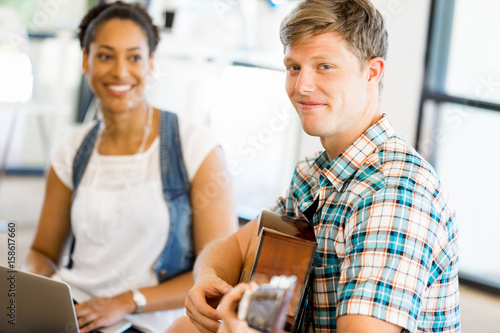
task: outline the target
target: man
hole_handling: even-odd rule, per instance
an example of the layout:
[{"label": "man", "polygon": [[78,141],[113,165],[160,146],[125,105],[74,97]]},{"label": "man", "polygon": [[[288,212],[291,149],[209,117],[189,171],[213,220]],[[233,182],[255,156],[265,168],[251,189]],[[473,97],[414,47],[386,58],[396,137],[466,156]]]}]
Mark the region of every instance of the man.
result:
[{"label": "man", "polygon": [[[368,0],[308,0],[300,3],[283,21],[281,27],[281,40],[284,45],[287,93],[300,118],[303,129],[307,134],[319,137],[325,152],[298,163],[285,198],[279,199],[273,210],[282,214],[312,218],[318,244],[314,267],[313,321],[315,332],[459,332],[458,251],[455,213],[432,167],[394,131],[381,109],[380,96],[387,46],[387,35],[381,15]],[[195,283],[186,301],[186,309],[192,323],[202,332],[213,332],[219,328],[220,315],[214,307],[223,295],[229,292],[238,281],[243,259],[258,230],[256,221],[251,221],[229,238],[211,243],[199,256],[194,269]]]}]

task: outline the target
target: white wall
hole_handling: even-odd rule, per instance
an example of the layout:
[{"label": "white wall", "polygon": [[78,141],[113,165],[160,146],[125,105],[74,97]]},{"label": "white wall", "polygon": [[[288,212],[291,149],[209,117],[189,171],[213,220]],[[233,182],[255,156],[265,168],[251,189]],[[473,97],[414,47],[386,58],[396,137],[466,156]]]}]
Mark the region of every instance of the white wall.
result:
[{"label": "white wall", "polygon": [[420,98],[424,69],[428,24],[431,0],[372,0],[376,6],[386,19],[389,36],[389,47],[385,80],[385,86],[383,94],[383,110],[388,114],[396,132],[401,133],[414,147],[415,143]]}]

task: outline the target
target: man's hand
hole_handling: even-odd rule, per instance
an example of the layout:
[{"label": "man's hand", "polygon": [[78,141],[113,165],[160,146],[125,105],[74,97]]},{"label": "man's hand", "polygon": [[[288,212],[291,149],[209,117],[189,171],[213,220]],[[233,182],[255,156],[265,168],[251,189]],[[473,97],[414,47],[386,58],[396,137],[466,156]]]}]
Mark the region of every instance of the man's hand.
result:
[{"label": "man's hand", "polygon": [[250,285],[242,283],[237,286],[230,292],[224,296],[219,307],[219,313],[222,320],[218,333],[248,333],[259,332],[248,327],[248,325],[246,321],[238,319],[237,314],[237,309],[238,303],[242,297],[243,293],[249,288],[255,288],[258,286],[256,284]]},{"label": "man's hand", "polygon": [[126,293],[108,298],[93,298],[83,303],[75,305],[75,309],[81,333],[87,333],[99,328],[106,327],[116,323],[135,310],[135,305],[132,299],[131,293]]},{"label": "man's hand", "polygon": [[232,289],[233,287],[215,275],[201,275],[198,279],[193,287],[189,292],[185,303],[186,313],[189,317],[191,321],[201,333],[216,332],[219,328],[220,324],[218,311],[216,309],[222,297]]}]

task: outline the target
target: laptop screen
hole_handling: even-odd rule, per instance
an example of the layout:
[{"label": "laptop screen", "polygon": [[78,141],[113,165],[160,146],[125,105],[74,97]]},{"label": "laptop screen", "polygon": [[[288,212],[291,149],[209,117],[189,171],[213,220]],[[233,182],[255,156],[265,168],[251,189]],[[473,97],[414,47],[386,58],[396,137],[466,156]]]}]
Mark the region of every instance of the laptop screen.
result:
[{"label": "laptop screen", "polygon": [[54,332],[77,333],[79,332],[76,316],[73,305],[70,288],[67,284],[37,275],[12,269],[6,266],[0,265],[0,293],[2,293],[0,300],[0,332]]}]

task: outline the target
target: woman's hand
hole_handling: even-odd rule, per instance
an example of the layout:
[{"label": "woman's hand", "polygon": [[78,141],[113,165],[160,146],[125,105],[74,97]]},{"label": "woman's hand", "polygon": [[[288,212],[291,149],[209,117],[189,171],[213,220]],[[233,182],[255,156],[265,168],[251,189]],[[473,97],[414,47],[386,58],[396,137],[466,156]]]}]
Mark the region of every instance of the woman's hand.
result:
[{"label": "woman's hand", "polygon": [[75,305],[75,309],[80,330],[81,333],[87,333],[99,328],[106,327],[116,323],[122,319],[127,315],[133,313],[135,310],[135,303],[133,300],[131,291],[109,298],[93,298],[83,303]]}]

